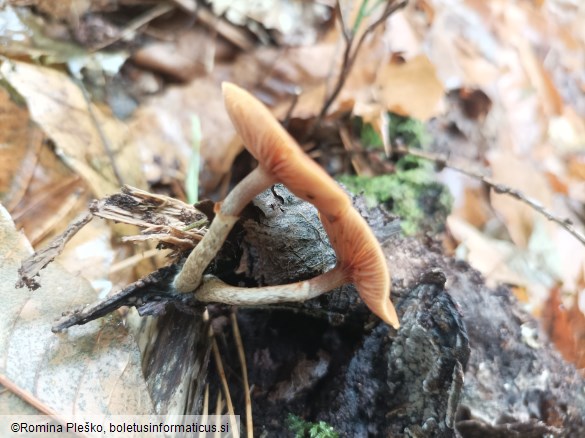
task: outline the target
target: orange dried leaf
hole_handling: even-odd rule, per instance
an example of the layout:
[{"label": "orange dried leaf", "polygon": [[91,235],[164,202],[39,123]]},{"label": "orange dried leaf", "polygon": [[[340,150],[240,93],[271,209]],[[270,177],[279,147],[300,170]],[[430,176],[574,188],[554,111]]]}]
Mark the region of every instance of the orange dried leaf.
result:
[{"label": "orange dried leaf", "polygon": [[585,182],[585,155],[574,155],[569,157],[567,162],[568,172],[571,177]]},{"label": "orange dried leaf", "polygon": [[563,304],[561,298],[559,288],[554,288],[551,293],[549,300],[543,312],[542,318],[545,329],[557,348],[566,360],[575,364],[577,368],[585,368],[585,317],[578,307],[576,297],[570,308],[566,308]]},{"label": "orange dried leaf", "polygon": [[387,110],[403,115],[423,120],[427,120],[438,113],[440,102],[444,94],[444,89],[436,74],[435,68],[428,58],[422,54],[402,64],[388,64],[381,69],[377,79],[377,84],[381,92],[380,97]]}]

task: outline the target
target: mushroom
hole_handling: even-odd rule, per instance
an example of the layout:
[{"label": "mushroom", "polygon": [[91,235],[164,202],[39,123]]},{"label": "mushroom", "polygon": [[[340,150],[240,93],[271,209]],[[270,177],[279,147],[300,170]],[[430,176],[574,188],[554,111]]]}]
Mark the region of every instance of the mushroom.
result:
[{"label": "mushroom", "polygon": [[275,183],[281,182],[298,197],[313,204],[320,212],[325,229],[337,254],[337,263],[335,268],[312,279],[288,285],[253,288],[241,288],[229,286],[217,279],[208,279],[196,292],[196,298],[201,301],[231,304],[264,304],[307,300],[340,286],[350,281],[354,282],[363,300],[376,315],[395,328],[399,327],[398,318],[389,297],[390,278],[384,257],[377,241],[364,220],[352,206],[349,198],[321,167],[307,156],[266,107],[248,92],[230,83],[224,83],[222,87],[227,111],[246,147],[260,164],[234,188],[223,201],[215,206],[216,215],[205,236],[190,254],[181,271],[175,280],[175,287],[182,292],[194,291],[200,284],[203,272],[220,248],[244,207],[258,194]]},{"label": "mushroom", "polygon": [[190,254],[174,282],[174,287],[180,292],[191,292],[199,286],[204,271],[220,249],[243,209],[254,197],[275,183],[282,182],[297,196],[316,205],[319,210],[328,217],[334,218],[351,208],[351,202],[340,187],[335,183],[319,165],[309,158],[265,106],[248,92],[231,83],[223,83],[222,86],[226,108],[231,119],[246,147],[259,163],[255,169],[234,187],[222,203],[216,203],[214,210],[216,215],[204,237]]},{"label": "mushroom", "polygon": [[395,309],[389,298],[390,288],[390,277],[384,255],[377,240],[365,221],[355,209],[351,208],[341,216],[332,221],[323,216],[321,218],[337,257],[337,263],[333,269],[311,279],[290,284],[253,288],[246,288],[231,286],[214,277],[208,277],[196,292],[197,300],[205,302],[218,302],[235,305],[249,305],[272,304],[286,302],[300,302],[313,298],[350,282],[354,283],[361,298],[371,311],[388,324],[397,329],[400,325]]}]

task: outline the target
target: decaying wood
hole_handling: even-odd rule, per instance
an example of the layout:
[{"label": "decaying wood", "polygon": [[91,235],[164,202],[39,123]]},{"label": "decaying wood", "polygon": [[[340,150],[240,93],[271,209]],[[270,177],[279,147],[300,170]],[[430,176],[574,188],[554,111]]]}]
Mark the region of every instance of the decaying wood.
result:
[{"label": "decaying wood", "polygon": [[[175,249],[185,251],[193,248],[204,235],[207,217],[194,207],[179,200],[167,196],[154,194],[129,186],[123,186],[121,193],[99,200],[94,201],[90,207],[91,214],[102,218],[136,226],[142,229],[142,234],[138,236],[126,236],[125,240],[132,241],[155,240]],[[199,225],[193,228],[193,224]]]},{"label": "decaying wood", "polygon": [[67,242],[84,226],[91,221],[92,217],[91,213],[86,213],[77,218],[74,222],[69,225],[66,230],[51,242],[47,247],[40,251],[36,252],[30,257],[23,262],[19,272],[20,280],[15,284],[18,289],[26,286],[31,290],[35,290],[39,288],[40,284],[36,278],[41,270],[54,260],[63,250]]},{"label": "decaying wood", "polygon": [[[571,365],[566,364],[541,332],[535,320],[522,311],[507,288],[487,289],[480,274],[464,263],[445,256],[435,240],[403,237],[397,231],[397,221],[380,209],[368,210],[359,197],[353,204],[367,220],[382,245],[393,275],[392,297],[403,325],[397,332],[371,315],[351,284],[307,302],[261,308],[239,308],[238,322],[246,350],[256,435],[286,436],[285,415],[290,412],[312,421],[326,421],[345,436],[475,437],[480,436],[585,436],[585,396],[583,379]],[[329,269],[335,260],[315,210],[286,191],[279,185],[253,200],[208,272],[232,284],[247,286],[281,284],[309,278]],[[163,342],[157,343],[156,359],[150,359],[151,390],[162,410],[183,400],[190,412],[197,412],[209,354],[206,330],[199,321],[194,333],[180,334],[168,312],[165,317]],[[116,301],[138,306],[151,314],[161,311],[164,303],[174,303],[193,313],[187,317],[200,321],[202,311],[168,287],[178,265],[173,265],[126,289]],[[237,355],[226,318],[221,317],[227,306],[210,306],[210,310],[216,321],[224,320],[224,362],[232,366],[228,378],[237,412],[245,411]],[[198,378],[189,398],[182,399],[161,381],[170,376],[185,389],[186,376],[172,373],[166,362],[177,364],[187,344],[203,349],[196,354],[197,366],[189,371],[189,379]],[[186,343],[177,350],[175,337],[186,336]],[[211,378],[212,389],[220,386]],[[93,317],[103,310],[95,307]]]},{"label": "decaying wood", "polygon": [[54,239],[47,247],[36,252],[23,262],[19,271],[20,279],[16,284],[17,289],[26,286],[31,290],[39,289],[40,285],[37,278],[40,272],[62,252],[67,242],[82,228],[96,216],[116,222],[136,226],[142,229],[142,234],[135,236],[123,236],[122,241],[138,241],[155,240],[165,247],[176,250],[168,256],[173,257],[184,251],[192,249],[203,236],[208,219],[206,215],[194,207],[179,200],[162,195],[155,194],[129,186],[124,186],[120,193],[93,202],[90,208],[90,212],[82,215],[69,225],[65,231]]},{"label": "decaying wood", "polygon": [[[535,320],[521,309],[508,288],[488,289],[480,274],[465,263],[443,255],[440,245],[431,239],[406,238],[396,232],[396,222],[379,209],[368,210],[358,197],[353,203],[366,218],[383,245],[393,276],[393,299],[401,318],[402,328],[397,332],[377,323],[361,302],[352,285],[297,306],[262,311],[239,309],[240,326],[249,364],[257,435],[266,430],[270,435],[285,433],[281,422],[273,421],[285,412],[291,412],[313,421],[323,419],[347,436],[502,436],[585,436],[585,399],[583,379],[575,369],[564,361],[541,332]],[[245,277],[261,285],[281,282],[282,271],[286,269],[289,281],[313,275],[328,265],[322,253],[297,255],[299,248],[287,239],[298,234],[288,221],[297,211],[298,203],[278,189],[276,195],[268,192],[255,201],[256,215],[244,222],[246,233],[242,243]],[[302,212],[306,230],[321,227],[313,214]],[[468,361],[466,335],[471,349]],[[316,233],[314,246],[320,245],[319,240]],[[304,240],[300,247],[312,246]]]},{"label": "decaying wood", "polygon": [[179,293],[170,286],[179,268],[180,263],[175,263],[169,266],[158,269],[145,277],[127,286],[122,290],[102,300],[90,305],[64,313],[62,318],[51,328],[56,333],[75,325],[82,325],[111,313],[123,306],[136,307],[140,315],[159,315],[165,313],[166,304],[172,303],[184,312],[192,314],[200,314],[204,306],[195,302],[193,295]]}]

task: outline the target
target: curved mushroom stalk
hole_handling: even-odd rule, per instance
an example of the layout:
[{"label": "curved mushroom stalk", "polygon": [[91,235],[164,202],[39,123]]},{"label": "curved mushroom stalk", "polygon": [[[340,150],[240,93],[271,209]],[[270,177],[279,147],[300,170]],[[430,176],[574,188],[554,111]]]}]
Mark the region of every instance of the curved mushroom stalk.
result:
[{"label": "curved mushroom stalk", "polygon": [[[249,306],[269,305],[282,303],[301,302],[317,297],[339,287],[349,281],[340,266],[311,279],[291,284],[251,288],[232,286],[227,284],[215,277],[206,277],[203,283],[196,291],[195,298],[199,301],[207,303],[220,303],[232,305]],[[400,327],[396,313],[389,299],[387,303],[379,312],[373,312],[386,323],[396,329]]]},{"label": "curved mushroom stalk", "polygon": [[203,283],[197,290],[195,294],[196,299],[203,302],[215,302],[233,305],[264,305],[291,302],[302,302],[311,299],[345,284],[347,279],[342,269],[335,268],[327,272],[311,279],[295,283],[288,284],[253,288],[249,288],[233,286],[227,284],[217,278],[212,276],[205,278]]},{"label": "curved mushroom stalk", "polygon": [[174,282],[175,288],[180,292],[190,292],[196,289],[201,282],[202,274],[221,247],[244,207],[257,195],[275,183],[282,182],[297,196],[316,205],[328,216],[336,216],[352,207],[349,199],[342,190],[317,163],[310,159],[264,105],[248,92],[230,83],[222,84],[226,110],[249,152],[258,160],[258,167],[236,185],[223,202],[207,233],[190,254]]},{"label": "curved mushroom stalk", "polygon": [[203,302],[217,302],[234,305],[263,305],[290,302],[301,302],[318,296],[350,282],[354,283],[361,298],[371,311],[386,323],[398,330],[400,326],[396,311],[390,300],[390,279],[384,255],[376,239],[365,221],[355,209],[351,208],[339,217],[328,219],[322,216],[322,221],[338,260],[335,268],[311,279],[291,284],[253,288],[243,288],[228,285],[216,278],[207,279],[195,293],[196,299]]},{"label": "curved mushroom stalk", "polygon": [[204,271],[219,251],[233,227],[237,221],[242,210],[255,196],[275,183],[259,166],[235,186],[222,203],[216,203],[214,208],[215,216],[204,237],[191,252],[181,270],[174,281],[174,286],[177,291],[185,293],[193,291],[199,286]]},{"label": "curved mushroom stalk", "polygon": [[400,326],[395,310],[389,298],[390,288],[390,277],[382,250],[365,221],[352,206],[349,198],[319,165],[309,158],[263,104],[246,91],[232,84],[223,83],[223,91],[226,108],[233,123],[250,153],[258,160],[258,167],[239,183],[221,204],[216,205],[216,216],[205,236],[189,256],[175,282],[175,287],[182,292],[194,291],[201,282],[203,272],[221,247],[245,205],[255,196],[276,182],[281,182],[298,197],[313,204],[320,212],[323,224],[339,261],[334,269],[310,280],[290,285],[251,289],[235,288],[225,285],[220,288],[217,282],[209,282],[197,292],[197,297],[202,300],[230,303],[265,304],[271,302],[302,301],[333,289],[349,281],[354,282],[359,293],[367,306],[384,321],[396,328]]},{"label": "curved mushroom stalk", "polygon": [[216,255],[223,244],[229,233],[239,218],[239,216],[226,215],[218,208],[221,204],[217,203],[214,209],[216,214],[206,233],[203,238],[194,249],[190,253],[181,270],[174,280],[174,286],[177,291],[185,293],[193,291],[200,283],[204,271]]}]

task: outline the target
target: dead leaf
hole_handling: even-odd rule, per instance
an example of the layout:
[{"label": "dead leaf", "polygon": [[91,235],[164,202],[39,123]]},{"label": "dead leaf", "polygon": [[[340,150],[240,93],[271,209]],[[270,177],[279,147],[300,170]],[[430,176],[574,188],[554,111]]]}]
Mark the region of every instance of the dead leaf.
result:
[{"label": "dead leaf", "polygon": [[585,120],[572,108],[566,107],[562,115],[551,119],[548,128],[548,134],[550,142],[554,144],[557,149],[561,152],[575,153],[585,151]]},{"label": "dead leaf", "polygon": [[[552,203],[552,194],[549,186],[546,177],[527,161],[523,160],[508,152],[499,152],[493,151],[490,155],[491,168],[494,180],[520,191],[525,195],[538,201],[548,209]],[[492,193],[491,198],[492,206],[502,217],[513,241],[522,248],[526,247],[532,233],[535,219],[539,214],[531,207],[507,195]]]},{"label": "dead leaf", "polygon": [[149,181],[159,181],[163,175],[176,174],[179,169],[186,169],[192,153],[193,144],[192,119],[195,115],[199,117],[202,131],[200,183],[204,193],[209,193],[215,189],[223,177],[231,170],[232,162],[243,147],[239,140],[224,107],[220,84],[214,80],[206,77],[194,81],[185,87],[169,87],[165,94],[156,97],[147,102],[135,113],[130,122],[130,131],[133,139],[138,145],[146,167],[146,174]]},{"label": "dead leaf", "polygon": [[[76,175],[58,158],[47,144],[43,143],[33,163],[22,162],[22,166],[33,165],[25,185],[22,189],[24,193],[18,204],[12,209],[12,216],[18,228],[22,228],[28,238],[34,245],[42,244],[44,240],[61,231],[65,228],[69,219],[73,219],[76,215],[85,209],[86,204],[91,198],[83,181]],[[85,193],[84,200],[79,199],[80,193]]]},{"label": "dead leaf", "polygon": [[[70,20],[75,23],[83,14],[89,10],[92,0],[67,0],[56,2],[49,0],[34,0],[32,3],[42,12],[58,20]],[[98,3],[94,0],[93,3]]]},{"label": "dead leaf", "polygon": [[445,4],[435,5],[435,17],[431,27],[426,33],[424,41],[428,48],[429,57],[436,67],[438,75],[448,88],[487,86],[494,83],[501,75],[501,70],[499,56],[501,52],[499,41],[490,29],[489,24],[493,18],[490,15],[491,10],[482,3],[476,2],[473,6],[466,2],[453,9]]},{"label": "dead leaf", "polygon": [[7,91],[0,87],[0,146],[0,193],[0,200],[8,210],[13,210],[22,198],[34,171],[44,136],[38,128],[31,124],[27,110],[12,101]]},{"label": "dead leaf", "polygon": [[[57,151],[66,164],[86,180],[95,196],[100,197],[116,192],[121,183],[117,179],[114,165],[124,182],[139,187],[145,187],[142,171],[135,147],[124,124],[110,116],[105,114],[94,105],[86,101],[82,92],[66,75],[55,70],[15,61],[4,61],[0,69],[3,78],[26,99],[31,116],[54,142]],[[108,156],[107,149],[111,151],[114,164]]]},{"label": "dead leaf", "polygon": [[482,188],[466,186],[464,189],[464,195],[463,204],[457,213],[457,216],[465,220],[473,226],[481,230],[490,217],[491,213],[489,204],[487,201],[485,192]]},{"label": "dead leaf", "polygon": [[561,299],[561,292],[558,288],[554,288],[548,301],[544,309],[542,317],[544,327],[550,338],[566,360],[573,363],[579,369],[585,368],[585,316],[579,308],[576,295],[573,302],[566,307]]},{"label": "dead leaf", "polygon": [[[150,414],[155,413],[142,375],[140,355],[136,345],[116,316],[70,330],[66,334],[58,336],[51,332],[51,324],[63,311],[95,300],[96,294],[83,278],[71,275],[55,264],[48,267],[42,274],[43,287],[34,293],[14,288],[21,260],[32,252],[29,244],[15,229],[10,217],[4,208],[0,206],[0,293],[3,298],[0,322],[0,369],[8,378],[62,415],[104,414]],[[19,413],[23,403],[15,402],[15,396],[4,390],[0,396],[0,410],[2,414]]]},{"label": "dead leaf", "polygon": [[585,181],[585,155],[574,155],[569,157],[568,158],[568,171],[570,176],[578,180]]},{"label": "dead leaf", "polygon": [[402,64],[387,64],[379,71],[376,84],[380,89],[380,98],[387,110],[404,116],[408,116],[422,120],[427,120],[438,113],[438,106],[444,94],[444,89],[436,74],[435,68],[426,56],[419,55]]},{"label": "dead leaf", "polygon": [[210,71],[213,67],[216,43],[209,33],[200,28],[195,28],[181,32],[176,36],[174,41],[159,41],[151,43],[137,50],[132,56],[132,60],[137,64],[145,68],[154,70],[184,82],[191,80],[198,76],[202,76],[206,71]]},{"label": "dead leaf", "polygon": [[449,216],[447,221],[449,230],[453,236],[460,244],[456,251],[457,257],[468,262],[485,276],[487,286],[492,287],[502,284],[524,287],[529,295],[529,308],[537,315],[548,298],[549,291],[558,281],[560,277],[560,257],[554,246],[554,242],[545,235],[543,236],[542,226],[537,227],[531,239],[530,246],[527,250],[522,249],[510,242],[496,239],[486,236],[464,221],[454,216]]}]

